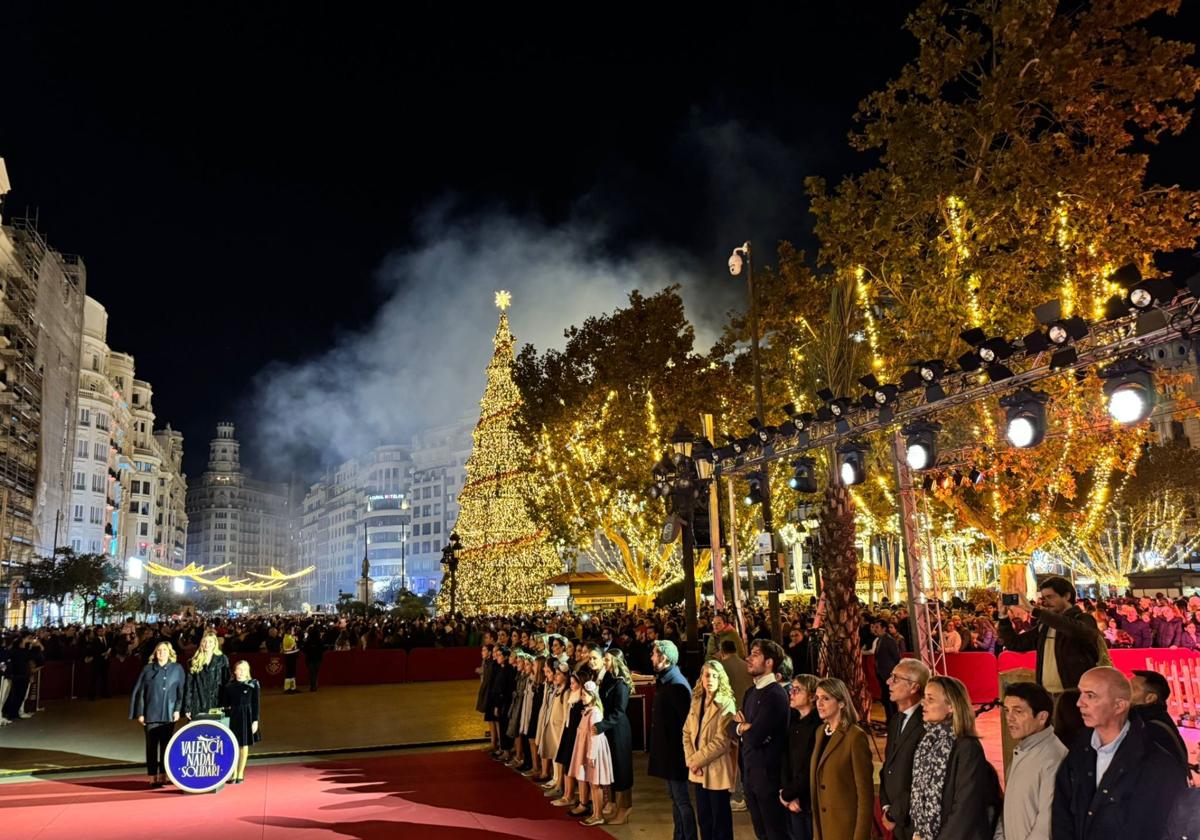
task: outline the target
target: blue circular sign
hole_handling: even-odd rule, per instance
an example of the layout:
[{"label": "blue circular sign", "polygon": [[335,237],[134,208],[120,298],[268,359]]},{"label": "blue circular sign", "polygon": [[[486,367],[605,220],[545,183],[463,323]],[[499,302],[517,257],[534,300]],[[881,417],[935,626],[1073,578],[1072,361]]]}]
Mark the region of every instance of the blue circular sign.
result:
[{"label": "blue circular sign", "polygon": [[214,790],[227,781],[234,771],[237,763],[238,746],[233,733],[228,727],[217,721],[199,720],[190,723],[178,730],[168,743],[165,754],[166,771],[169,779],[180,790],[190,793],[205,793]]}]

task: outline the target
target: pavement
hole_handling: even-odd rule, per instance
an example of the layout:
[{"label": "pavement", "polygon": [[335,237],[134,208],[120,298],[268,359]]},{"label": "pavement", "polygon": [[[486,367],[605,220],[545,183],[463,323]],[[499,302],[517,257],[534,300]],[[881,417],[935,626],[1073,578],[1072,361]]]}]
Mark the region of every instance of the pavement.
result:
[{"label": "pavement", "polygon": [[[473,743],[485,737],[485,727],[474,709],[478,680],[323,687],[319,691],[285,695],[279,689],[263,691],[260,723],[263,740],[254,750],[254,756],[319,755],[332,750],[342,751],[368,748]],[[140,725],[130,720],[128,697],[94,700],[51,701],[31,718],[0,728],[0,781],[36,772],[94,768],[116,769],[131,765],[144,765],[144,739]]]}]

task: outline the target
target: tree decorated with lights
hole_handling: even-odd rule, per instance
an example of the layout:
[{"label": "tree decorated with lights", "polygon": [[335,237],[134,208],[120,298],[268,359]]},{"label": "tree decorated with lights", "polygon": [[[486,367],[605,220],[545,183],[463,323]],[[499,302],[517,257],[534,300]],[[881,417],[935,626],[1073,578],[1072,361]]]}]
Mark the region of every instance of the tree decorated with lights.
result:
[{"label": "tree decorated with lights", "polygon": [[[473,448],[467,463],[467,478],[459,496],[459,515],[455,527],[462,544],[456,576],[456,608],[465,614],[506,613],[543,608],[551,588],[544,582],[561,571],[561,564],[547,537],[547,531],[533,523],[526,506],[536,502],[538,494],[531,468],[531,451],[514,424],[523,399],[513,379],[513,338],[505,310],[511,305],[511,295],[503,290],[496,295],[496,303],[501,312],[493,341],[494,353],[488,366],[480,417],[473,434]],[[444,584],[438,596],[438,609],[444,612],[449,610],[450,586]]]},{"label": "tree decorated with lights", "polygon": [[[1057,299],[1062,318],[1100,319],[1115,288],[1109,276],[1132,260],[1146,277],[1157,276],[1153,255],[1193,247],[1200,229],[1200,200],[1195,192],[1147,183],[1148,148],[1161,137],[1184,130],[1200,76],[1187,62],[1193,46],[1151,35],[1141,24],[1154,14],[1176,12],[1179,0],[1143,0],[1064,7],[1021,0],[924,2],[906,24],[919,43],[919,56],[882,90],[867,96],[857,115],[863,129],[850,138],[855,149],[879,152],[879,166],[843,181],[832,194],[818,178],[809,183],[823,264],[858,277],[864,341],[872,351],[871,374],[894,383],[917,360],[960,360],[977,352],[959,334],[969,329],[1006,343],[1049,327],[1034,320],[1033,307]],[[1116,481],[1135,466],[1143,431],[1117,428],[1105,413],[1097,377],[1065,375],[1046,381],[1048,434],[1037,449],[1015,449],[1005,438],[1005,412],[991,400],[944,412],[942,445],[979,470],[984,482],[976,487],[940,486],[936,493],[962,521],[990,537],[1003,557],[1022,564],[1069,526],[1086,540],[1101,530]]]},{"label": "tree decorated with lights", "polygon": [[[539,522],[565,551],[588,560],[613,581],[634,593],[647,606],[652,596],[683,577],[678,543],[661,545],[663,505],[647,496],[651,468],[662,456],[673,428],[681,420],[697,428],[700,411],[721,412],[730,383],[729,369],[714,358],[694,352],[694,330],[687,320],[677,289],[670,288],[649,296],[633,291],[626,306],[567,329],[564,349],[540,352],[528,345],[517,358],[515,376],[524,398],[518,425],[528,439],[539,439],[534,465],[539,485],[547,489],[534,509]],[[697,552],[697,581],[711,574],[709,551]]]}]

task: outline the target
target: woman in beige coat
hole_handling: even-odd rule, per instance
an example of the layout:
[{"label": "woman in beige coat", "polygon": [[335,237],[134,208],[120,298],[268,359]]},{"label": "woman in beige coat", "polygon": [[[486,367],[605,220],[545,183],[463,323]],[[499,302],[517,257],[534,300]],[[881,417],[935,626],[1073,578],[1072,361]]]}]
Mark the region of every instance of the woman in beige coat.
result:
[{"label": "woman in beige coat", "polygon": [[736,712],[736,708],[727,674],[720,662],[711,659],[702,667],[701,676],[694,690],[690,710],[683,727],[684,757],[696,795],[698,820],[702,840],[732,840],[733,832],[730,793],[735,787],[735,758],[728,730]]},{"label": "woman in beige coat", "polygon": [[823,723],[818,729],[813,751],[810,778],[814,840],[869,840],[873,818],[874,791],[871,753],[866,734],[857,724],[857,714],[849,691],[842,681],[834,678],[819,680],[815,694],[817,712]]}]

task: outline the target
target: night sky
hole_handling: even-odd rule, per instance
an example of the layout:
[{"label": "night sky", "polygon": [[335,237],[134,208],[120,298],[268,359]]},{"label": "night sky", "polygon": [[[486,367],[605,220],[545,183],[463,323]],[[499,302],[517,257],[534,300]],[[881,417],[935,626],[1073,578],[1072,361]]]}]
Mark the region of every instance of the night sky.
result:
[{"label": "night sky", "polygon": [[[0,31],[0,147],[14,187],[4,206],[6,218],[34,211],[53,246],[86,259],[89,290],[109,310],[109,345],[136,356],[138,377],[152,382],[159,425],[169,422],[184,433],[189,475],[199,475],[216,420],[248,421],[254,412],[252,378],[272,361],[301,361],[369,320],[385,295],[375,273],[387,254],[408,244],[416,218],[438,203],[469,212],[490,206],[551,225],[568,217],[603,217],[614,248],[645,241],[685,250],[720,274],[731,245],[750,234],[765,248],[783,237],[811,247],[802,178],[817,173],[832,180],[871,163],[845,143],[857,101],[892,77],[915,52],[915,42],[900,27],[910,3],[863,1],[717,7],[651,4],[528,8],[409,3],[350,14],[346,4],[166,4],[6,4]],[[1167,147],[1164,178],[1195,187],[1195,128]],[[1195,42],[1200,25],[1194,4],[1188,14],[1164,26],[1169,33]],[[712,153],[728,130],[731,146],[728,168]]]}]

